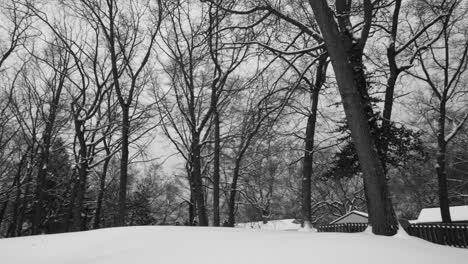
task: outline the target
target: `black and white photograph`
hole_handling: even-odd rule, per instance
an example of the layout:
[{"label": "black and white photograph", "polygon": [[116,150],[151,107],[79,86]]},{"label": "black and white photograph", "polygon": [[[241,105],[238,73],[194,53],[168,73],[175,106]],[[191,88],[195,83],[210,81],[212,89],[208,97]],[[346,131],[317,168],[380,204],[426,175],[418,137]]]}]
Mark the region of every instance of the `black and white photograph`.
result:
[{"label": "black and white photograph", "polygon": [[468,0],[0,0],[0,264],[293,264],[468,264]]}]

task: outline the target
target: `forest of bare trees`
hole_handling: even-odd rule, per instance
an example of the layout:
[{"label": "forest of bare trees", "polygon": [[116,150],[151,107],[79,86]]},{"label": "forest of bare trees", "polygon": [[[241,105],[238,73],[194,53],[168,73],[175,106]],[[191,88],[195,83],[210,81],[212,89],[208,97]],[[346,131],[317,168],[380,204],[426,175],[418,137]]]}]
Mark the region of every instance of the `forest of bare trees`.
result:
[{"label": "forest of bare trees", "polygon": [[335,0],[265,0],[261,1],[207,0],[4,0],[0,5],[0,238],[75,231],[127,225],[168,225],[233,226],[240,222],[289,218],[300,219],[305,228],[324,223],[353,210],[368,211],[372,231],[379,235],[394,235],[400,226],[398,220],[414,219],[423,207],[440,207],[442,222],[451,223],[449,206],[468,205],[468,5],[466,0]]}]

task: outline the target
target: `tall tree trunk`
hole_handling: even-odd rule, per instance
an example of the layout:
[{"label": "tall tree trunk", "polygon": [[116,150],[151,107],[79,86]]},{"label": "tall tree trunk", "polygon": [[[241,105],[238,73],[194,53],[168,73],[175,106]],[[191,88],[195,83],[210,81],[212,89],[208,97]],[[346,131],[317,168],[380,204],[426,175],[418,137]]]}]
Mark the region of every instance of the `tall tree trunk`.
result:
[{"label": "tall tree trunk", "polygon": [[368,198],[367,202],[369,214],[369,222],[372,227],[373,234],[384,235],[391,235],[395,234],[398,226],[390,199],[384,170],[375,143],[375,136],[371,132],[366,111],[367,106],[363,101],[360,87],[362,84],[357,82],[362,80],[362,76],[356,76],[351,62],[353,59],[351,55],[356,54],[348,54],[350,43],[347,43],[343,38],[334,19],[334,14],[330,9],[326,0],[309,0],[326,45],[334,69],[346,116],[348,125],[351,131],[351,135],[358,155],[361,168],[364,175],[364,180]]},{"label": "tall tree trunk", "polygon": [[313,171],[313,156],[314,140],[317,116],[318,101],[321,88],[325,81],[326,73],[326,62],[327,56],[322,56],[317,67],[315,83],[310,85],[311,101],[312,103],[309,115],[307,121],[305,144],[305,151],[303,160],[302,191],[302,215],[303,227],[311,227],[312,220],[311,189],[311,182]]},{"label": "tall tree trunk", "polygon": [[439,202],[442,220],[443,223],[452,223],[449,206],[448,191],[446,169],[446,161],[447,143],[445,139],[445,131],[446,107],[446,103],[445,98],[442,98],[440,104],[439,110],[438,127],[437,139],[438,145],[437,160],[436,169],[438,181],[438,186]]},{"label": "tall tree trunk", "polygon": [[395,6],[392,19],[391,38],[390,43],[387,49],[387,60],[389,64],[389,76],[387,80],[387,84],[385,94],[385,99],[384,104],[382,126],[381,133],[382,133],[381,137],[382,151],[381,149],[382,157],[382,161],[385,171],[387,171],[387,165],[386,167],[388,147],[389,142],[388,139],[390,135],[391,117],[393,106],[395,85],[398,77],[401,71],[397,64],[396,59],[397,54],[396,49],[396,38],[398,27],[398,19],[402,0],[395,1]]},{"label": "tall tree trunk", "polygon": [[190,174],[191,180],[193,184],[193,189],[197,212],[199,224],[201,226],[208,226],[208,220],[205,205],[205,201],[201,171],[201,151],[199,141],[199,134],[193,131],[192,135],[191,156],[190,161],[191,159],[191,170],[192,170]]},{"label": "tall tree trunk", "polygon": [[126,205],[128,178],[129,149],[129,130],[130,126],[129,113],[129,106],[126,106],[122,108],[122,145],[120,169],[119,199],[119,210],[117,220],[117,226],[125,226],[125,222],[127,210]]},{"label": "tall tree trunk", "polygon": [[215,129],[214,138],[215,142],[214,151],[214,162],[213,167],[214,165],[213,178],[213,222],[214,226],[220,226],[220,210],[219,206],[220,198],[220,129],[219,116],[217,107],[214,112],[214,121]]},{"label": "tall tree trunk", "polygon": [[310,227],[312,222],[311,217],[311,181],[313,170],[313,155],[314,139],[316,116],[314,113],[310,113],[307,122],[305,142],[305,151],[303,160],[302,183],[302,215],[303,227]]},{"label": "tall tree trunk", "polygon": [[104,198],[105,188],[106,178],[109,162],[110,164],[110,159],[109,154],[111,153],[107,153],[108,156],[106,158],[103,165],[103,169],[101,174],[99,187],[99,191],[96,203],[96,208],[94,218],[93,229],[98,229],[100,226],[101,215],[103,198]]}]

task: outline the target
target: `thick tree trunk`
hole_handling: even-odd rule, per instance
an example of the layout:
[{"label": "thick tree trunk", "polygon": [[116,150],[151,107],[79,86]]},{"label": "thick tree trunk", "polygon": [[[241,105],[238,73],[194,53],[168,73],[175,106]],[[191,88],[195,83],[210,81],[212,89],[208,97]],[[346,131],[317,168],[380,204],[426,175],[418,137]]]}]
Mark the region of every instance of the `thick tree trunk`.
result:
[{"label": "thick tree trunk", "polygon": [[357,83],[363,76],[356,76],[351,62],[353,54],[347,54],[350,50],[349,43],[345,43],[334,19],[334,14],[330,9],[326,0],[310,0],[309,2],[313,10],[318,25],[321,31],[334,69],[347,120],[348,125],[351,131],[351,135],[358,155],[361,168],[364,175],[364,180],[368,198],[367,200],[369,215],[369,222],[372,228],[374,234],[383,235],[391,235],[395,234],[398,226],[390,199],[384,170],[376,146],[374,137],[369,126],[368,116],[366,110],[369,106],[364,104],[362,95],[360,91],[360,83]]},{"label": "thick tree trunk", "polygon": [[213,167],[214,165],[213,178],[213,226],[220,226],[220,210],[219,206],[220,198],[220,132],[219,115],[217,109],[215,109],[214,114],[214,121],[215,129],[214,137],[215,142],[214,151],[214,160]]},{"label": "thick tree trunk", "polygon": [[438,130],[437,138],[438,146],[436,170],[438,179],[439,204],[443,223],[452,223],[449,206],[448,191],[446,169],[446,161],[447,143],[445,139],[445,125],[446,111],[445,113],[446,103],[443,97],[441,101],[439,109]]},{"label": "thick tree trunk", "polygon": [[128,175],[129,150],[129,130],[130,126],[129,113],[129,108],[130,107],[126,106],[122,108],[122,146],[120,168],[120,173],[119,196],[118,207],[119,209],[117,219],[117,226],[125,226],[126,216],[127,211],[126,204],[127,193]]}]

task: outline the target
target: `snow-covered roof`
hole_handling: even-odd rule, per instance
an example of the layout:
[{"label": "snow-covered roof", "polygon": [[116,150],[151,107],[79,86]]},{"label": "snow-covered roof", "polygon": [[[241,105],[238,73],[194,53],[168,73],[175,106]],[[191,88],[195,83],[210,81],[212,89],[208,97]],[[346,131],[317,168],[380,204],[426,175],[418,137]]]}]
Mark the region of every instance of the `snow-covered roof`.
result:
[{"label": "snow-covered roof", "polygon": [[333,224],[343,219],[344,218],[348,217],[348,216],[353,214],[358,215],[363,217],[368,218],[368,214],[360,211],[354,210],[351,211],[340,217],[336,219],[329,223],[332,224]]},{"label": "snow-covered roof", "polygon": [[[434,208],[426,208],[422,209],[419,215],[417,220],[414,220],[408,221],[413,224],[422,223],[433,223],[442,222],[440,209],[441,208],[438,207]],[[468,221],[468,205],[463,205],[465,206],[454,206],[450,207],[451,220],[454,222],[464,221]]]}]

